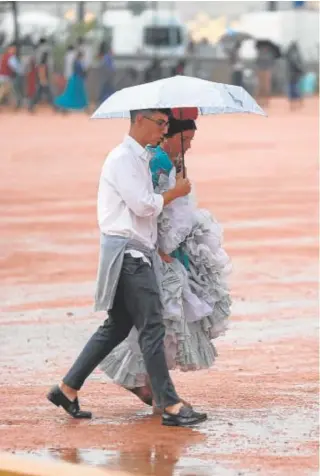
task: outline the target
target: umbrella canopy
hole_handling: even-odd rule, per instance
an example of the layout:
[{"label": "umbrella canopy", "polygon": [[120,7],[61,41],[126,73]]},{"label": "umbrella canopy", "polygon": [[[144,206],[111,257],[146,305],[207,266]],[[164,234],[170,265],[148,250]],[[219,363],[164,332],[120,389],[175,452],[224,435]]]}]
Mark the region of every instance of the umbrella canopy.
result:
[{"label": "umbrella canopy", "polygon": [[218,83],[213,82],[197,78],[185,76],[174,76],[172,77],[122,89],[116,92],[103,102],[94,113],[92,119],[103,118],[109,119],[112,118],[130,118],[130,111],[145,109],[176,108],[197,107],[200,115],[235,113],[250,113],[262,115],[266,115],[262,109],[250,95],[246,90],[241,87]]},{"label": "umbrella canopy", "polygon": [[281,57],[282,55],[280,47],[275,43],[270,40],[265,40],[261,39],[256,41],[256,47],[258,50],[262,48],[267,48],[271,52],[275,59],[277,59]]},{"label": "umbrella canopy", "polygon": [[215,114],[238,113],[251,113],[261,115],[266,115],[262,109],[250,95],[241,87],[212,82],[197,78],[185,76],[176,76],[143,84],[126,88],[116,92],[104,101],[91,117],[95,119],[126,118],[130,118],[130,111],[148,109],[181,109],[180,114],[183,118],[183,109],[188,108],[197,108],[199,114],[206,115]]}]

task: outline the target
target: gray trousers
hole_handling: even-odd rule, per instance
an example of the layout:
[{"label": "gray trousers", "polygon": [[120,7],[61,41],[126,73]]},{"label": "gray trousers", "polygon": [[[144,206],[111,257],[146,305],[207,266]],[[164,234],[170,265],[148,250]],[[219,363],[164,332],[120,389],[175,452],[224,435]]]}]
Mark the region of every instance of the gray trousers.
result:
[{"label": "gray trousers", "polygon": [[162,321],[162,306],[160,300],[158,286],[154,270],[140,258],[134,258],[125,253],[118,285],[112,308],[109,312],[109,316],[93,335],[86,345],[76,361],[62,381],[73,389],[79,390],[86,379],[104,358],[120,343],[126,338],[134,325],[139,333],[139,343],[150,380],[154,397],[157,405],[163,409],[180,401],[170,377],[165,357],[164,346],[165,327]]}]

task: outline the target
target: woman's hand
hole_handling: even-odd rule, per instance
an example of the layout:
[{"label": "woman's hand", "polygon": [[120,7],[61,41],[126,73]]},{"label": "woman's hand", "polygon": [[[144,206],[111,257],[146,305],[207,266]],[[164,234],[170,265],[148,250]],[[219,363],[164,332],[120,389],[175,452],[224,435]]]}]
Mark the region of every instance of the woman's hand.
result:
[{"label": "woman's hand", "polygon": [[173,260],[173,258],[169,255],[166,254],[159,249],[158,251],[159,255],[163,261],[167,263],[171,263]]},{"label": "woman's hand", "polygon": [[187,178],[187,169],[185,166],[185,177],[183,177],[183,171],[182,160],[180,159],[178,159],[175,164],[176,170],[176,178]]},{"label": "woman's hand", "polygon": [[[183,175],[183,171],[182,170],[180,171],[176,174],[176,179],[184,178]],[[186,177],[184,177],[187,178],[187,169],[185,169]]]}]

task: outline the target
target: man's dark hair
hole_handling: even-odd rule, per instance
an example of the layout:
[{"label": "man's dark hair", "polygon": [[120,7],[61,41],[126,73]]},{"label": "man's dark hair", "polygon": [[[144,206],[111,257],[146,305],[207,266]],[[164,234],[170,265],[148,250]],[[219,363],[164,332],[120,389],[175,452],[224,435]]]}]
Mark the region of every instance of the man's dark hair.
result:
[{"label": "man's dark hair", "polygon": [[145,116],[149,116],[156,112],[159,112],[168,116],[169,119],[171,116],[171,109],[167,109],[163,108],[164,109],[146,109],[136,110],[130,111],[130,115],[131,123],[134,123],[136,118],[138,114],[141,114]]}]

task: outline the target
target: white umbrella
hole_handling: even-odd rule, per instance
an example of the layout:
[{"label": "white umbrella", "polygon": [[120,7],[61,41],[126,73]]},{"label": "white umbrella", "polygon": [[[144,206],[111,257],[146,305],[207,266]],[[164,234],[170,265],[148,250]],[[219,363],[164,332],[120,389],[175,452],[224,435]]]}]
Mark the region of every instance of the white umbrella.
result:
[{"label": "white umbrella", "polygon": [[246,90],[241,87],[218,83],[213,82],[193,77],[183,76],[178,75],[173,77],[163,79],[131,87],[125,88],[116,92],[104,101],[94,113],[92,118],[130,118],[130,111],[144,109],[176,108],[197,107],[200,114],[204,115],[215,114],[238,113],[250,113],[262,115],[266,115],[262,109],[250,95]]},{"label": "white umbrella", "polygon": [[[180,109],[182,117],[184,108],[198,108],[198,112],[203,115],[234,113],[252,113],[262,115],[266,115],[262,109],[250,95],[241,87],[212,82],[197,78],[177,75],[172,77],[122,89],[118,91],[105,100],[91,117],[95,119],[112,118],[130,118],[130,111],[146,109]],[[182,132],[181,135],[182,159],[183,174],[185,177],[185,169],[183,143]]]}]

